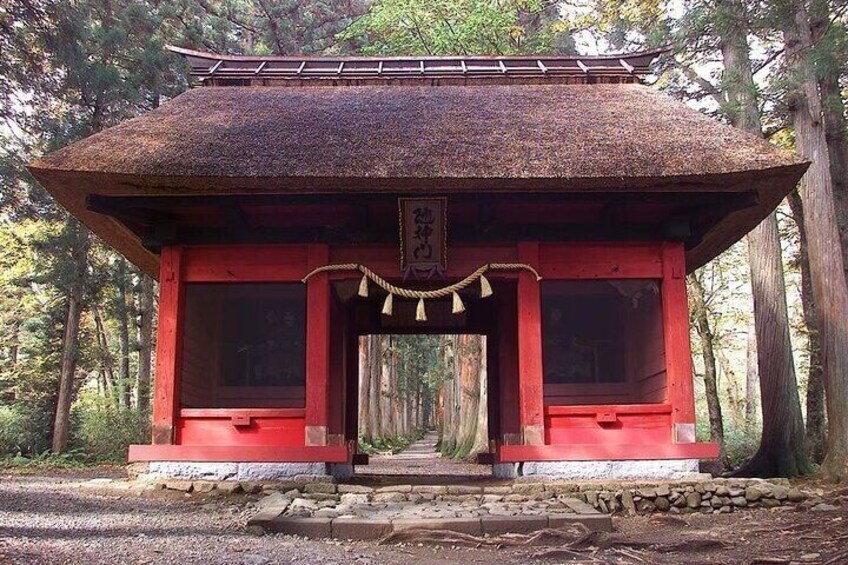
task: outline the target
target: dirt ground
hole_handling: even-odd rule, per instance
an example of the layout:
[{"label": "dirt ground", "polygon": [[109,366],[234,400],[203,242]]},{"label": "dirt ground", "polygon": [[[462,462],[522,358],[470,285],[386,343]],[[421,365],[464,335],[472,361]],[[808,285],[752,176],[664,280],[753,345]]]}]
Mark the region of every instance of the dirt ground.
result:
[{"label": "dirt ground", "polygon": [[837,511],[790,511],[760,510],[731,514],[614,518],[615,533],[589,536],[574,532],[558,537],[545,536],[533,545],[481,546],[474,540],[451,539],[441,547],[415,541],[398,545],[311,540],[282,535],[257,537],[246,532],[245,522],[250,513],[248,497],[213,498],[162,491],[150,498],[98,494],[78,486],[92,477],[122,476],[123,469],[96,469],[79,472],[44,471],[24,474],[0,471],[0,564],[79,563],[141,563],[208,564],[217,563],[259,565],[275,563],[368,564],[384,563],[397,564],[497,563],[502,565],[531,563],[686,564],[848,564],[848,492],[833,491],[824,498],[842,503]]}]

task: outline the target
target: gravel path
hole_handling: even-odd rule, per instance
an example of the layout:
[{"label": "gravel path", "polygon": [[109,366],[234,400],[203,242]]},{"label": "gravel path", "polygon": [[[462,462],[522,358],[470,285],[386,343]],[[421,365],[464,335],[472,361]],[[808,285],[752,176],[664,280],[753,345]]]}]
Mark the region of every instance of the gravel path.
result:
[{"label": "gravel path", "polygon": [[[498,550],[446,549],[412,546],[379,546],[374,544],[316,540],[279,535],[256,537],[245,532],[245,521],[253,512],[242,497],[212,501],[200,496],[157,491],[154,498],[102,496],[80,487],[90,478],[85,475],[62,473],[30,475],[0,474],[0,564],[113,564],[117,563],[230,564],[259,565],[274,563],[320,563],[324,565],[364,565],[382,563],[409,565],[411,561],[427,564],[470,563],[490,563],[504,558]],[[504,563],[521,563],[527,560],[517,557]]]},{"label": "gravel path", "polygon": [[430,431],[423,438],[413,443],[403,452],[392,455],[370,455],[368,466],[356,466],[356,475],[365,479],[389,476],[431,476],[454,477],[489,477],[493,474],[491,465],[485,465],[447,458],[443,458],[436,450],[438,439],[438,432]]},{"label": "gravel path", "polygon": [[841,501],[839,510],[796,512],[761,509],[739,514],[634,517],[614,519],[616,546],[583,548],[579,554],[564,549],[560,543],[539,547],[491,549],[487,547],[459,548],[455,546],[437,547],[419,543],[382,546],[366,542],[356,543],[314,540],[278,535],[255,537],[245,532],[245,519],[254,512],[248,497],[211,498],[207,495],[185,495],[172,491],[150,491],[148,498],[97,494],[98,485],[87,481],[94,476],[120,476],[120,471],[103,469],[79,473],[41,472],[27,475],[0,473],[0,564],[162,564],[235,564],[318,563],[322,565],[421,564],[516,564],[549,563],[641,565],[650,564],[697,565],[720,563],[842,564],[848,562],[848,503],[848,489],[837,489],[827,493],[828,500]]}]

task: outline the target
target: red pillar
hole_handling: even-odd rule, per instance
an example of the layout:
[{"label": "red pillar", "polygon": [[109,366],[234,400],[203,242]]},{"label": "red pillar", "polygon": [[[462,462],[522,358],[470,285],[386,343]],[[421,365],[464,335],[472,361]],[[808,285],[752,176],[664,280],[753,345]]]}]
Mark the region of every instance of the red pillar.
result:
[{"label": "red pillar", "polygon": [[[330,286],[328,273],[321,273],[311,277],[307,283],[306,385],[305,442],[307,446],[324,445],[328,444],[330,355]],[[324,244],[309,244],[308,249],[308,271],[329,264],[329,247]]]},{"label": "red pillar", "polygon": [[[519,388],[519,412],[522,438],[524,445],[544,445],[544,398],[542,356],[541,313],[541,296],[539,283],[531,273],[523,270],[519,274],[517,297],[518,323],[518,366]],[[518,247],[518,262],[526,263],[538,269],[539,265],[539,245],[535,243],[520,243]]]},{"label": "red pillar", "polygon": [[668,387],[668,400],[672,407],[672,440],[676,443],[689,443],[695,441],[695,407],[689,324],[689,315],[685,277],[686,271],[684,248],[682,243],[668,242],[663,245],[663,269],[662,292],[663,321]]},{"label": "red pillar", "polygon": [[183,318],[184,312],[184,289],[181,280],[181,248],[177,246],[165,246],[162,250],[160,260],[160,290],[157,341],[156,370],[154,384],[152,435],[152,444],[174,444],[174,431],[179,408],[179,376],[181,368]]}]

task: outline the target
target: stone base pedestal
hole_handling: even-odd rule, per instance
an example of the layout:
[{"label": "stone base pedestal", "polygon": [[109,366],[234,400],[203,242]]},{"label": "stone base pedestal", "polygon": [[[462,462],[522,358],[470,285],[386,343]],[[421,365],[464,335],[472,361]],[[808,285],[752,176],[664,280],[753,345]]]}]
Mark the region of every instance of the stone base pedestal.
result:
[{"label": "stone base pedestal", "polygon": [[700,478],[698,459],[676,459],[674,460],[640,460],[574,461],[538,462],[526,462],[518,464],[518,476],[526,477],[584,480],[605,479],[673,479]]},{"label": "stone base pedestal", "polygon": [[310,477],[327,477],[331,475],[331,465],[324,463],[276,463],[196,462],[158,461],[159,462],[135,463],[130,465],[127,470],[131,478],[142,480],[173,479],[177,480],[234,481],[274,481]]},{"label": "stone base pedestal", "polygon": [[494,463],[492,466],[492,474],[495,479],[514,479],[518,477],[519,463]]}]

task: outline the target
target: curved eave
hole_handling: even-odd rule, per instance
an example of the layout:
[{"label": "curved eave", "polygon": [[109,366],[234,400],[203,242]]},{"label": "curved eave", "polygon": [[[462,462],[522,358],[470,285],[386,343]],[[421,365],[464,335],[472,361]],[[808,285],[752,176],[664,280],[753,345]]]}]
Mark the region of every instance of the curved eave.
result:
[{"label": "curved eave", "polygon": [[611,193],[627,191],[658,192],[678,192],[682,190],[696,190],[702,192],[732,192],[756,191],[758,205],[729,213],[694,246],[687,250],[687,264],[690,271],[706,263],[742,237],[766,217],[797,184],[809,164],[801,163],[760,170],[718,174],[664,177],[556,179],[406,178],[319,178],[217,177],[136,175],[54,169],[41,166],[36,162],[29,167],[30,172],[56,199],[95,233],[150,275],[158,278],[158,256],[145,249],[137,236],[112,217],[90,211],[86,203],[89,195],[114,196],[188,196],[225,195],[229,196],[269,194],[285,199],[285,195],[326,194],[329,200],[333,194],[368,193],[428,193],[450,194],[471,193]]}]

